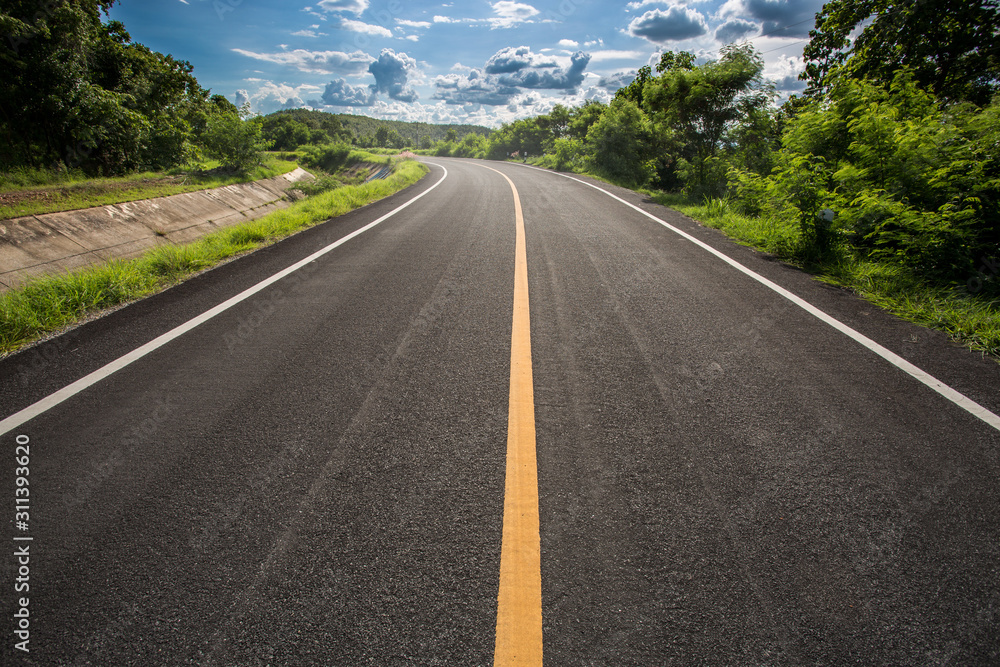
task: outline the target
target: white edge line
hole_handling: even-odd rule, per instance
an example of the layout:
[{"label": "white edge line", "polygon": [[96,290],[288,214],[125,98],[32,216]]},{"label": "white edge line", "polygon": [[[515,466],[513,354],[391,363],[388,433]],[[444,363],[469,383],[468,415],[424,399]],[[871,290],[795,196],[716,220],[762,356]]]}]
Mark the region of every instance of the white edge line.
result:
[{"label": "white edge line", "polygon": [[213,318],[350,240],[362,234],[403,210],[432,191],[448,177],[448,171],[444,166],[436,163],[426,163],[441,167],[444,173],[440,180],[423,192],[388,213],[307,257],[236,295],[207,311],[163,334],[151,341],[96,370],[39,401],[0,421],[0,437],[100,381]]},{"label": "white edge line", "polygon": [[595,189],[622,203],[709,252],[741,272],[767,287],[827,324],[846,335],[910,375],[942,396],[994,428],[1000,431],[1000,416],[994,413],[873,340],[867,337],[801,298],[707,244],[633,204],[589,182],[564,174],[527,165],[515,165],[546,172],[575,181]]}]

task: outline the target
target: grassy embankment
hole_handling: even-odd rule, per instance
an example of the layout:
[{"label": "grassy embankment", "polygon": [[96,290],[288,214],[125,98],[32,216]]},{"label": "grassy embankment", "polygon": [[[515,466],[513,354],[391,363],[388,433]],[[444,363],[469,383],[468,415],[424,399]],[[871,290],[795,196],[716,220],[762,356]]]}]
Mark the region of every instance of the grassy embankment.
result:
[{"label": "grassy embankment", "polygon": [[287,173],[295,169],[296,163],[277,156],[269,156],[263,165],[247,174],[239,175],[220,171],[218,161],[199,165],[195,168],[179,168],[165,172],[149,172],[114,178],[88,178],[76,172],[55,173],[50,170],[23,169],[0,175],[0,220],[25,216],[73,210],[172,195],[269,178]]},{"label": "grassy embankment", "polygon": [[[658,203],[674,209],[709,227],[718,229],[737,242],[774,255],[784,261],[807,271],[823,282],[847,289],[879,307],[913,323],[944,331],[963,346],[1000,358],[1000,302],[984,290],[974,292],[966,286],[946,286],[929,283],[901,265],[860,258],[848,248],[841,248],[825,260],[802,263],[795,253],[801,245],[801,230],[795,221],[745,216],[731,209],[723,199],[698,203],[683,195],[646,190],[639,190]],[[528,160],[539,166],[549,167],[546,156]],[[593,173],[579,172],[583,175],[614,184],[611,180]],[[986,276],[996,281],[998,276]]]},{"label": "grassy embankment", "polygon": [[[256,220],[215,232],[191,244],[181,246],[162,245],[135,259],[112,261],[63,275],[39,278],[0,296],[0,353],[11,352],[47,334],[73,324],[92,314],[160,291],[225,260],[268,244],[323,221],[361,207],[399,191],[418,181],[429,170],[418,162],[408,160],[399,162],[394,173],[386,179],[323,191]],[[385,163],[389,159],[379,156],[367,156],[366,162]]]}]

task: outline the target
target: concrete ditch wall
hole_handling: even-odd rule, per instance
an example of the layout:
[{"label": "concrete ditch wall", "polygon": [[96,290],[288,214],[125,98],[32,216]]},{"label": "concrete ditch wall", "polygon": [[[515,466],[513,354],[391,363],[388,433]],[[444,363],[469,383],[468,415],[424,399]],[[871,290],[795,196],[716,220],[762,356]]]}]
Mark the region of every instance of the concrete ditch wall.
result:
[{"label": "concrete ditch wall", "polygon": [[63,272],[115,258],[132,259],[156,245],[189,243],[219,229],[260,217],[272,211],[287,207],[295,198],[289,191],[296,182],[314,179],[310,173],[299,168],[287,174],[260,181],[145,200],[80,210],[0,220],[0,292],[8,290],[35,276]]}]

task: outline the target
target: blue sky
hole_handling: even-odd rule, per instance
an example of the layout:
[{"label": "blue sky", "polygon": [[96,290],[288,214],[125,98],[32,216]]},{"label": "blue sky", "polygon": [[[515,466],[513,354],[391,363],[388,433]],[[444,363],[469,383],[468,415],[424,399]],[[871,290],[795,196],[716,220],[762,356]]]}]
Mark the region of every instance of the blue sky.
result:
[{"label": "blue sky", "polygon": [[766,74],[783,94],[800,91],[801,52],[822,0],[638,0],[626,3],[585,0],[473,0],[469,2],[398,0],[120,0],[109,16],[123,22],[134,40],[163,53],[191,62],[200,84],[238,104],[248,100],[257,113],[301,107],[401,120],[443,123],[472,123],[490,126],[549,111],[554,104],[576,105],[593,98],[605,101],[643,65],[655,63],[664,50],[688,50],[710,60],[725,43],[749,41],[765,55]]}]

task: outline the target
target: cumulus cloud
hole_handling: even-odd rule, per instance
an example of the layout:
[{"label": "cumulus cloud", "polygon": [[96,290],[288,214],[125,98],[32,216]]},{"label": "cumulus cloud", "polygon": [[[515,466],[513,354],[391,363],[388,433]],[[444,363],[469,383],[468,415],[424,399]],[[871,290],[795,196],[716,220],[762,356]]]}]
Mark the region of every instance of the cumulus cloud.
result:
[{"label": "cumulus cloud", "polygon": [[376,99],[374,91],[368,86],[354,86],[347,83],[345,79],[338,79],[327,84],[322,96],[322,104],[310,104],[315,107],[324,105],[333,106],[370,106]]},{"label": "cumulus cloud", "polygon": [[429,22],[423,21],[416,21],[400,19],[397,19],[397,24],[403,26],[413,28],[427,28],[433,25]]},{"label": "cumulus cloud", "polygon": [[467,74],[450,74],[437,77],[434,81],[436,90],[434,98],[451,105],[475,104],[492,105],[496,106],[508,104],[511,98],[520,92],[517,87],[499,83],[496,77],[490,76],[480,69],[473,69]]},{"label": "cumulus cloud", "polygon": [[517,24],[525,22],[540,13],[539,10],[527,4],[515,2],[510,0],[499,0],[498,2],[490,4],[497,17],[490,19],[491,26],[495,28],[510,28]]},{"label": "cumulus cloud", "polygon": [[707,24],[704,16],[696,10],[690,7],[682,5],[670,5],[666,11],[657,9],[649,11],[631,21],[626,31],[633,36],[642,37],[654,43],[661,43],[688,39],[700,36],[708,32]]},{"label": "cumulus cloud", "polygon": [[241,49],[231,49],[236,53],[259,60],[294,67],[303,72],[316,73],[327,73],[356,74],[364,72],[374,59],[366,53],[359,51],[348,53],[337,51],[311,51],[300,49],[275,53],[258,53]]},{"label": "cumulus cloud", "polygon": [[643,57],[644,52],[638,51],[610,50],[600,50],[591,52],[591,62],[596,63],[611,60],[635,60]]},{"label": "cumulus cloud", "polygon": [[407,86],[409,74],[416,72],[416,61],[404,53],[397,54],[391,49],[383,49],[378,59],[369,65],[368,70],[375,78],[375,82],[371,87],[374,93],[385,93],[391,98],[403,102],[414,102],[418,97],[417,92]]},{"label": "cumulus cloud", "polygon": [[245,90],[236,91],[236,102],[239,107],[244,103],[249,102],[253,111],[264,115],[281,109],[302,108],[308,104],[303,101],[303,96],[315,95],[319,87],[310,85],[292,86],[285,84],[278,84],[264,80],[255,92],[249,93]]},{"label": "cumulus cloud", "polygon": [[569,39],[561,39],[558,43],[559,46],[566,48],[579,48],[579,42]]},{"label": "cumulus cloud", "polygon": [[635,72],[621,72],[601,78],[595,86],[610,91],[614,91],[627,86],[635,80],[636,76]]},{"label": "cumulus cloud", "polygon": [[319,7],[328,12],[350,12],[359,15],[368,9],[369,5],[369,0],[320,0]]},{"label": "cumulus cloud", "polygon": [[532,17],[537,16],[541,12],[530,5],[509,0],[501,0],[490,5],[494,12],[495,16],[487,18],[457,18],[440,15],[433,16],[433,23],[450,23],[479,24],[488,25],[493,29],[511,28],[522,23],[532,23]]},{"label": "cumulus cloud", "polygon": [[524,89],[574,90],[583,82],[586,68],[591,58],[589,54],[577,51],[570,58],[549,56],[533,53],[528,46],[502,48],[490,58],[482,69],[472,69],[465,73],[451,74],[437,77],[434,82],[436,87],[435,99],[442,100],[449,104],[464,104],[509,105],[512,99]]},{"label": "cumulus cloud", "polygon": [[801,93],[806,87],[806,82],[798,79],[798,75],[805,69],[804,62],[801,57],[782,55],[776,61],[766,66],[763,73],[764,78],[773,82],[777,91],[784,94]]},{"label": "cumulus cloud", "polygon": [[584,72],[592,56],[583,52],[576,52],[571,57],[570,67],[564,69],[549,65],[526,68],[499,76],[501,83],[523,88],[540,89],[556,89],[565,90],[574,89],[580,85],[584,78]]},{"label": "cumulus cloud", "polygon": [[814,27],[815,14],[821,10],[825,0],[729,0],[719,9],[719,16],[723,18],[727,17],[744,18],[762,22],[762,34],[777,37],[807,37],[809,30]]},{"label": "cumulus cloud", "polygon": [[742,39],[751,34],[756,32],[759,28],[758,24],[742,19],[736,18],[732,18],[719,26],[714,33],[715,39],[721,43],[728,44]]},{"label": "cumulus cloud", "polygon": [[385,37],[392,37],[392,32],[388,29],[384,27],[365,23],[361,21],[343,19],[339,27],[342,29],[357,33],[373,35]]},{"label": "cumulus cloud", "polygon": [[[511,73],[532,66],[532,61],[537,58],[526,45],[518,47],[506,47],[495,53],[485,64],[485,71],[492,74]],[[549,60],[546,65],[539,61],[539,66],[556,66],[555,60]]]}]

